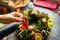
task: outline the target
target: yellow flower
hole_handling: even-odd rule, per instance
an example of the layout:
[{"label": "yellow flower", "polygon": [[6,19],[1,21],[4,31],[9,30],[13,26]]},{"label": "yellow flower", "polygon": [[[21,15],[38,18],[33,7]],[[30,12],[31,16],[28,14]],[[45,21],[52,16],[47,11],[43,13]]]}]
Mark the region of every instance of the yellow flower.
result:
[{"label": "yellow flower", "polygon": [[53,23],[52,22],[49,18],[48,23],[48,27],[51,28],[52,28]]},{"label": "yellow flower", "polygon": [[22,13],[26,16],[28,16],[28,10],[26,10]]},{"label": "yellow flower", "polygon": [[42,34],[40,33],[35,33],[35,40],[42,40]]},{"label": "yellow flower", "polygon": [[22,24],[20,24],[18,28],[21,28],[22,26]]},{"label": "yellow flower", "polygon": [[36,14],[37,15],[38,14],[36,9],[33,9],[31,13],[32,14]]}]

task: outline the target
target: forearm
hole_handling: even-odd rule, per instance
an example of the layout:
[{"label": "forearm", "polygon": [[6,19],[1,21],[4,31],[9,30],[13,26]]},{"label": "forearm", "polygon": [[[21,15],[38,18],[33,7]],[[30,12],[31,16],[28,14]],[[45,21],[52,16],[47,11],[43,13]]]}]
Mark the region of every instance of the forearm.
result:
[{"label": "forearm", "polygon": [[0,15],[0,20],[3,20],[11,18],[8,16],[10,15],[5,14],[7,15]]},{"label": "forearm", "polygon": [[4,18],[5,16],[4,15],[0,15],[0,23],[4,23]]},{"label": "forearm", "polygon": [[4,19],[4,15],[0,15],[0,20]]},{"label": "forearm", "polygon": [[[0,15],[0,23],[8,23],[8,17],[7,16],[9,15]],[[10,19],[9,18],[9,20],[10,20]]]}]

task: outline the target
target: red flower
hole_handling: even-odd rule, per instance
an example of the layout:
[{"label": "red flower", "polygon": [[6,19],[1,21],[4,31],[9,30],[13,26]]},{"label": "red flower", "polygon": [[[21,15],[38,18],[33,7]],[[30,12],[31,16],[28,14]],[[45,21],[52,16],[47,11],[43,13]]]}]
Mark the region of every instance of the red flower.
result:
[{"label": "red flower", "polygon": [[22,22],[25,22],[25,17],[20,18],[22,19]]},{"label": "red flower", "polygon": [[22,28],[20,29],[24,30],[28,25],[28,23],[27,22],[23,22],[22,24]]},{"label": "red flower", "polygon": [[29,24],[25,21],[25,17],[21,17],[20,19],[22,19],[20,21],[18,20],[17,22],[22,22],[21,26],[23,27],[20,29],[24,30],[28,25]]},{"label": "red flower", "polygon": [[24,30],[28,25],[29,24],[25,21],[25,17],[20,18],[22,19],[22,30]]}]

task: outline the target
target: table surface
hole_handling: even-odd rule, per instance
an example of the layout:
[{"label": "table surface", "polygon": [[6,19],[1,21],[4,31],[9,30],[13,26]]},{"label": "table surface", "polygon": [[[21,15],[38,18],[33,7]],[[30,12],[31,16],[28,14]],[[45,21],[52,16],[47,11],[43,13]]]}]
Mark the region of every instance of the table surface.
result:
[{"label": "table surface", "polygon": [[[60,16],[58,15],[53,11],[49,9],[44,8],[35,6],[31,3],[33,2],[30,2],[28,6],[24,7],[22,11],[30,8],[34,8],[38,10],[39,11],[46,13],[51,14],[55,17],[54,18],[52,21],[53,21],[53,26],[51,30],[51,34],[49,38],[49,40],[60,40]],[[13,33],[9,35],[7,39],[8,40],[18,40],[15,35],[15,33]]]}]

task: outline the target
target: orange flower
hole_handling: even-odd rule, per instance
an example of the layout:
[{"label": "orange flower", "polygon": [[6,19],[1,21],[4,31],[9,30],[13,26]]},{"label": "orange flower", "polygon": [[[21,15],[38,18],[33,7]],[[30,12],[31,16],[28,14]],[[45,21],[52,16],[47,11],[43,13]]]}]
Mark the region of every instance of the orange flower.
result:
[{"label": "orange flower", "polygon": [[37,16],[39,17],[43,17],[44,15],[45,14],[41,13]]},{"label": "orange flower", "polygon": [[33,31],[32,30],[31,35],[34,35],[35,33],[35,31]]},{"label": "orange flower", "polygon": [[21,9],[20,8],[16,8],[16,12],[20,13]]}]

